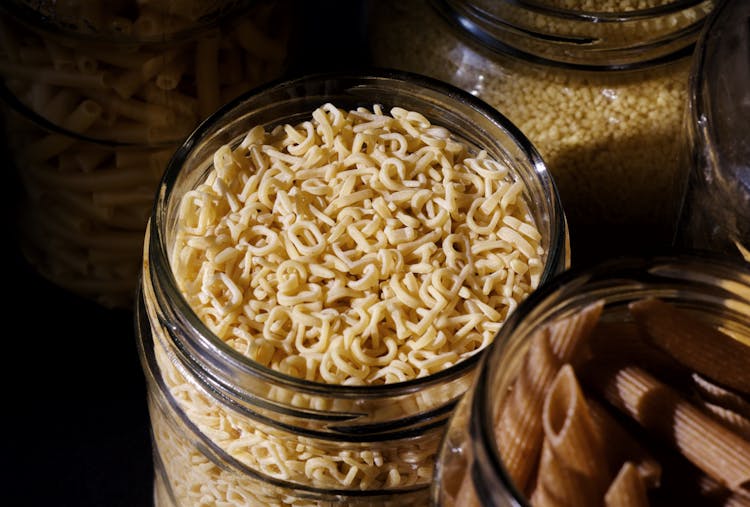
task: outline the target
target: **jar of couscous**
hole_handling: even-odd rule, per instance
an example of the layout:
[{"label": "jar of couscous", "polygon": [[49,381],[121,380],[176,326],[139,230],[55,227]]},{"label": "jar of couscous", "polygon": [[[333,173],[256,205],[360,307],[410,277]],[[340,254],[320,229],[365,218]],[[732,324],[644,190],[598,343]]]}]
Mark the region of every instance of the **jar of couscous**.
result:
[{"label": "jar of couscous", "polygon": [[745,263],[711,254],[684,253],[665,257],[625,257],[567,271],[527,298],[506,322],[480,362],[474,382],[453,413],[441,447],[432,494],[433,506],[507,506],[692,505],[745,505],[750,491],[750,374],[750,271]]},{"label": "jar of couscous", "polygon": [[172,153],[199,122],[228,100],[260,84],[280,77],[286,68],[294,15],[287,2],[259,0],[203,2],[187,0],[33,2],[17,0],[0,4],[0,80],[8,151],[24,192],[19,213],[21,249],[27,261],[41,275],[58,286],[106,307],[131,308],[138,278],[143,235],[158,182]]},{"label": "jar of couscous", "polygon": [[513,121],[538,148],[557,183],[570,227],[574,264],[667,246],[672,241],[685,175],[680,160],[682,118],[686,104],[690,55],[704,19],[713,7],[714,1],[654,0],[540,0],[536,1],[482,0],[425,0],[412,2],[380,1],[370,2],[368,29],[371,55],[377,65],[419,72],[442,79],[486,100]]},{"label": "jar of couscous", "polygon": [[157,505],[424,505],[427,500],[437,451],[449,413],[470,382],[479,357],[513,309],[541,284],[568,265],[566,222],[553,182],[536,150],[506,118],[477,98],[445,83],[406,73],[385,72],[369,74],[316,74],[273,84],[228,104],[199,127],[171,159],[162,181],[145,240],[141,290],[135,314],[138,339],[147,384],[154,448]]},{"label": "jar of couscous", "polygon": [[675,242],[681,247],[715,251],[750,261],[750,143],[746,140],[750,127],[750,33],[746,20],[750,19],[750,3],[740,0],[732,0],[720,4],[706,25],[694,56],[690,85],[689,106],[684,125],[688,144],[686,148],[686,165],[689,169],[688,183]]}]

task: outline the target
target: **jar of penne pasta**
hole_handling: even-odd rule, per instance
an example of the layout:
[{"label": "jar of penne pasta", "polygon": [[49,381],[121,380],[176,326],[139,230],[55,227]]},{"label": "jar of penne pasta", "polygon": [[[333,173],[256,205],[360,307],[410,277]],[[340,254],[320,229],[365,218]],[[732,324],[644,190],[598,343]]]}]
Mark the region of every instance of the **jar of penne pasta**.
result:
[{"label": "jar of penne pasta", "polygon": [[451,83],[478,96],[495,106],[521,129],[539,149],[557,183],[570,226],[574,263],[592,262],[628,253],[638,254],[667,247],[672,242],[686,173],[679,157],[684,142],[681,125],[687,98],[690,56],[704,20],[715,4],[713,0],[423,0],[410,2],[394,1],[370,1],[368,32],[374,64],[426,74]]},{"label": "jar of penne pasta", "polygon": [[432,498],[436,505],[448,507],[531,505],[588,506],[747,505],[750,490],[750,269],[739,261],[710,254],[683,254],[666,257],[623,258],[565,272],[534,293],[510,316],[483,357],[475,381],[454,412],[441,447]]},{"label": "jar of penne pasta", "polygon": [[688,143],[685,160],[690,172],[675,242],[682,247],[711,250],[750,261],[750,145],[747,141],[747,133],[750,129],[750,32],[747,21],[750,17],[750,3],[739,0],[732,0],[721,3],[706,26],[694,56],[690,85],[689,109],[685,118],[684,127]]},{"label": "jar of penne pasta", "polygon": [[107,307],[132,308],[142,249],[142,240],[157,184],[171,154],[198,123],[225,102],[247,90],[281,76],[286,67],[290,33],[294,18],[287,2],[258,1],[204,2],[184,0],[34,2],[18,0],[0,4],[0,88],[6,112],[4,118],[9,150],[25,194],[20,212],[22,251],[33,268],[53,283]]},{"label": "jar of penne pasta", "polygon": [[437,451],[451,409],[470,384],[478,359],[512,310],[541,284],[568,265],[566,224],[553,182],[536,150],[506,118],[478,99],[447,84],[412,74],[386,72],[369,74],[317,74],[282,82],[228,104],[194,132],[169,162],[145,239],[144,266],[135,322],[147,384],[154,446],[158,505],[425,505]]}]

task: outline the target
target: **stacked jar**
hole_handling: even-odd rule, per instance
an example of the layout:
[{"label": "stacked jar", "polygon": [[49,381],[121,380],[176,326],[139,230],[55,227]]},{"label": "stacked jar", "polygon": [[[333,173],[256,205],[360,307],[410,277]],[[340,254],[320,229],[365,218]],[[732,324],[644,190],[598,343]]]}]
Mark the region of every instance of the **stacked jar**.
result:
[{"label": "stacked jar", "polygon": [[436,455],[449,414],[471,381],[480,353],[521,299],[568,265],[566,224],[553,183],[535,149],[509,121],[482,101],[445,83],[412,74],[384,72],[376,74],[321,74],[282,82],[228,104],[193,133],[168,164],[146,236],[141,291],[135,319],[141,356],[147,379],[156,476],[156,505],[416,505],[426,504]]},{"label": "stacked jar", "polygon": [[636,253],[667,246],[672,242],[685,174],[679,159],[683,142],[681,126],[686,103],[691,51],[714,1],[550,0],[538,1],[430,0],[417,2],[373,2],[369,14],[370,49],[375,64],[418,72],[450,82],[486,100],[511,119],[540,151],[558,185],[570,227],[574,262],[583,263],[629,252]]},{"label": "stacked jar", "polygon": [[542,505],[578,505],[747,505],[750,488],[750,376],[746,373],[750,358],[750,271],[745,263],[711,254],[681,254],[668,257],[617,259],[566,272],[526,299],[506,322],[480,364],[475,381],[454,412],[441,449],[432,496],[433,504],[443,507]]},{"label": "stacked jar", "polygon": [[750,128],[750,36],[746,22],[750,14],[750,4],[739,0],[727,0],[719,5],[706,25],[694,56],[690,84],[689,106],[684,125],[688,142],[685,159],[689,177],[675,243],[681,247],[714,251],[750,261],[750,145],[747,141],[747,133]]},{"label": "stacked jar", "polygon": [[8,147],[25,193],[19,213],[22,252],[36,271],[55,284],[107,307],[131,308],[139,273],[143,235],[159,179],[175,148],[200,122],[223,103],[253,87],[280,76],[286,68],[292,16],[287,2],[247,1],[211,2],[158,0],[143,2],[18,2],[3,2],[0,20],[0,66]]}]

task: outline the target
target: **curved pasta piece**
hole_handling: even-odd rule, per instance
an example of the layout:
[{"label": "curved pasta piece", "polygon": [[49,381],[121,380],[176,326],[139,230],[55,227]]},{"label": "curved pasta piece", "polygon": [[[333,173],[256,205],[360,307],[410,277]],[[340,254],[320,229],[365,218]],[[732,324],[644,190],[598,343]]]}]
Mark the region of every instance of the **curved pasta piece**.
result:
[{"label": "curved pasta piece", "polygon": [[750,394],[750,376],[747,369],[750,364],[750,347],[714,328],[673,305],[655,298],[648,298],[629,303],[629,309],[638,323],[646,329],[653,343],[690,368],[722,385],[735,389],[745,394]]},{"label": "curved pasta piece", "polygon": [[604,498],[606,507],[647,507],[649,503],[646,493],[646,489],[641,476],[634,464],[630,462],[626,462],[622,467],[606,492]]},{"label": "curved pasta piece", "polygon": [[748,490],[750,486],[750,443],[687,401],[676,391],[637,366],[627,365],[607,369],[599,368],[592,369],[592,386],[602,392],[609,402],[632,417],[640,424],[678,449],[689,461],[722,484],[733,490]]},{"label": "curved pasta piece", "polygon": [[548,340],[549,329],[545,327],[535,333],[518,376],[508,397],[500,408],[495,431],[499,452],[508,473],[520,491],[526,490],[537,463],[543,440],[542,413],[545,393],[552,383],[560,365],[559,361],[552,353]]}]

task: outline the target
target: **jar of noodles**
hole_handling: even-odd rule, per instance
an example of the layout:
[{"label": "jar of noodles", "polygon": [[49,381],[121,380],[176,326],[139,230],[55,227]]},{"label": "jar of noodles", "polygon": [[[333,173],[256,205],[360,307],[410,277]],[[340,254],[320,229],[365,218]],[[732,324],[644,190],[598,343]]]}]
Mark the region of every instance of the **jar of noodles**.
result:
[{"label": "jar of noodles", "polygon": [[694,57],[690,85],[689,107],[684,126],[688,143],[686,150],[686,164],[689,168],[689,178],[676,238],[678,246],[711,250],[750,261],[750,145],[747,141],[747,133],[750,129],[750,34],[746,23],[750,15],[750,3],[741,1],[727,1],[720,4],[706,25]]},{"label": "jar of noodles", "polygon": [[162,0],[107,2],[90,1],[40,2],[17,0],[0,5],[0,88],[5,108],[4,120],[9,151],[23,187],[21,235],[23,254],[35,270],[55,284],[108,307],[131,308],[139,271],[142,240],[157,184],[171,154],[198,123],[225,102],[251,88],[278,77],[285,71],[293,16],[287,2],[253,1],[211,2]]},{"label": "jar of noodles", "polygon": [[513,308],[539,285],[568,265],[566,225],[553,182],[536,150],[510,122],[482,101],[446,84],[416,75],[386,72],[370,74],[315,74],[279,83],[238,99],[215,114],[189,137],[168,164],[145,239],[141,292],[136,317],[139,344],[148,387],[159,505],[380,505],[425,504],[436,453],[449,412],[469,383],[479,356]]},{"label": "jar of noodles", "polygon": [[685,175],[678,158],[683,141],[681,127],[687,96],[690,55],[705,18],[715,3],[710,0],[536,0],[424,0],[416,2],[380,1],[370,3],[368,29],[371,52],[374,64],[423,73],[449,82],[486,100],[513,121],[538,148],[556,181],[569,222],[574,262],[583,263],[628,253],[641,253],[671,244]]},{"label": "jar of noodles", "polygon": [[552,498],[556,505],[746,505],[750,486],[750,342],[750,272],[746,264],[711,254],[684,253],[667,257],[626,257],[568,271],[534,293],[509,317],[481,361],[474,382],[453,413],[440,452],[432,498],[438,506],[473,506],[548,505]]}]

